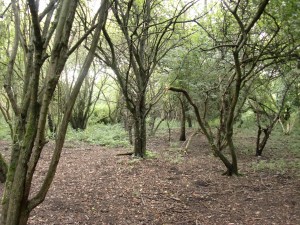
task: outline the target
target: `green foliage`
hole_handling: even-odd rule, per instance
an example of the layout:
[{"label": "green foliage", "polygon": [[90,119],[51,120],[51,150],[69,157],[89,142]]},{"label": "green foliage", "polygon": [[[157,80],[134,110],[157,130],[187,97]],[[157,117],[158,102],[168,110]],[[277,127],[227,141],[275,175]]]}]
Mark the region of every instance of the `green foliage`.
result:
[{"label": "green foliage", "polygon": [[149,159],[156,159],[157,158],[157,154],[155,152],[148,150],[146,150],[146,158]]},{"label": "green foliage", "polygon": [[90,123],[95,123],[101,119],[106,118],[109,116],[109,109],[107,105],[101,104],[97,104],[94,111],[93,112],[92,116],[91,117]]},{"label": "green foliage", "polygon": [[76,131],[70,128],[67,134],[67,140],[72,141],[82,141],[95,144],[112,147],[129,146],[129,144],[127,134],[120,124],[110,125],[97,124],[95,125],[90,125],[83,131]]}]

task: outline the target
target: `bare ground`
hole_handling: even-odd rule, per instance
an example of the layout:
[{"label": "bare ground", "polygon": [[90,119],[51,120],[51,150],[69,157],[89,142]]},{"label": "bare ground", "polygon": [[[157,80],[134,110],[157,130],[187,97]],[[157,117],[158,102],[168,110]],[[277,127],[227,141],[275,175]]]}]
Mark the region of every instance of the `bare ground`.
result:
[{"label": "bare ground", "polygon": [[[245,154],[244,149],[239,149],[239,167],[243,176],[237,177],[227,177],[221,175],[224,169],[220,161],[212,155],[204,138],[200,135],[194,137],[187,154],[182,151],[178,142],[172,141],[170,146],[166,136],[151,138],[148,148],[155,153],[150,158],[143,160],[138,160],[128,156],[115,156],[120,153],[129,151],[121,148],[111,148],[83,143],[66,142],[55,179],[44,203],[34,210],[31,215],[29,225],[61,225],[68,224],[93,225],[104,224],[133,225],[138,224],[177,225],[193,224],[197,225],[216,224],[255,224],[260,225],[265,224],[300,224],[300,180],[299,171],[293,170],[278,171],[274,170],[264,170],[254,171],[253,166],[257,160],[252,154]],[[35,178],[35,184],[39,183],[45,173],[53,146],[51,142],[47,144]],[[8,153],[8,142],[1,142],[1,152]],[[268,153],[265,160],[276,156],[275,152],[267,148]],[[255,141],[251,138],[240,142],[245,144]],[[3,184],[0,184],[0,195],[3,191]],[[298,160],[293,155],[290,160]]]}]

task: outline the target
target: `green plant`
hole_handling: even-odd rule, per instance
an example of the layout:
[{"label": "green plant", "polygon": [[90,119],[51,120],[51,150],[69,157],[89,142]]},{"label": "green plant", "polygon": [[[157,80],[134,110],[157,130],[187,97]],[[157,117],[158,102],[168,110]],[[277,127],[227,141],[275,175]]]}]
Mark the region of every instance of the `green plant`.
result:
[{"label": "green plant", "polygon": [[156,159],[157,157],[157,153],[149,150],[146,150],[146,158],[149,159]]},{"label": "green plant", "polygon": [[90,143],[98,144],[100,145],[114,147],[118,147],[122,146],[123,147],[129,146],[128,138],[126,132],[120,124],[109,125],[99,124],[94,124],[96,125],[91,125],[87,127],[88,128],[82,131],[76,131],[72,129],[69,129],[67,136],[67,140],[72,141],[82,141]]}]

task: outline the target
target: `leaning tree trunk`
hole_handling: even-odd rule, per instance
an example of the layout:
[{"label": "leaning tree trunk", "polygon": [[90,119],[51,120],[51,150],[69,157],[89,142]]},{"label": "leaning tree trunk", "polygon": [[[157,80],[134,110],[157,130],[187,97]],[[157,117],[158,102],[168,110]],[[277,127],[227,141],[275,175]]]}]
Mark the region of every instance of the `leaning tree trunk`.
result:
[{"label": "leaning tree trunk", "polygon": [[208,122],[201,117],[199,110],[195,103],[192,100],[187,91],[179,88],[171,87],[168,89],[171,91],[179,92],[183,93],[187,100],[189,102],[193,109],[196,116],[197,121],[200,127],[208,141],[213,152],[216,156],[220,158],[220,159],[224,164],[226,166],[227,170],[224,174],[229,175],[238,174],[234,172],[229,172],[232,171],[237,171],[237,166],[235,169],[233,163],[230,162],[226,157],[220,150],[215,143],[213,134],[211,129],[209,126]]},{"label": "leaning tree trunk", "polygon": [[[268,127],[264,129],[260,126],[258,126],[257,138],[256,145],[256,156],[261,156],[264,149],[271,134],[272,128],[273,127]],[[264,135],[261,141],[261,138],[262,132]]]}]

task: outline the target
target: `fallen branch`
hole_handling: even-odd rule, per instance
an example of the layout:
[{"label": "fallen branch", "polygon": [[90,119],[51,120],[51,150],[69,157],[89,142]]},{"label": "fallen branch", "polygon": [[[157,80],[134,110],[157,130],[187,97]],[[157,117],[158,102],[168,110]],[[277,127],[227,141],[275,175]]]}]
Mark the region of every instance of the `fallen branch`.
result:
[{"label": "fallen branch", "polygon": [[186,145],[185,146],[184,149],[184,153],[187,154],[187,151],[189,146],[192,139],[195,135],[199,134],[199,131],[195,131],[197,132],[192,133],[188,139],[184,142],[182,146]]},{"label": "fallen branch", "polygon": [[134,154],[133,152],[129,152],[125,153],[120,153],[115,156],[123,156],[130,155],[130,156]]}]

